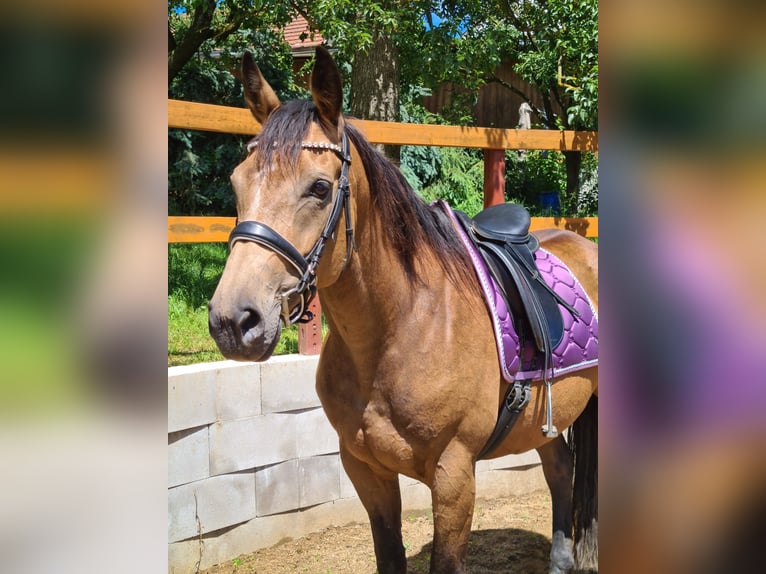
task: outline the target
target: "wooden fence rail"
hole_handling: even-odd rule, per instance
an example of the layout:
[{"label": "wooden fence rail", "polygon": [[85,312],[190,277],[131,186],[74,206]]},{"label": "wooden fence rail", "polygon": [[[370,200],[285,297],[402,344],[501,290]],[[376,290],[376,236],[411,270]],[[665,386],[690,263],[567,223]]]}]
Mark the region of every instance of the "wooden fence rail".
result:
[{"label": "wooden fence rail", "polygon": [[[557,131],[553,130],[525,130],[490,128],[420,124],[408,124],[350,119],[351,123],[361,131],[371,143],[381,144],[411,145],[495,149],[529,149],[571,151],[598,151],[598,132]],[[168,127],[236,134],[257,135],[261,128],[247,109],[175,100],[169,99],[168,104]]]},{"label": "wooden fence rail", "polygon": [[[350,119],[351,123],[361,131],[370,142],[378,144],[413,145],[447,147],[479,148],[484,151],[485,174],[484,189],[484,206],[493,205],[504,201],[504,149],[574,151],[598,152],[598,132],[557,131],[553,130],[526,130],[396,123]],[[168,99],[168,128],[174,128],[256,136],[262,127],[246,109]],[[168,217],[168,242],[225,242],[236,221],[234,217]],[[568,229],[587,237],[598,237],[598,218],[534,217],[531,229],[553,228]],[[299,351],[303,354],[317,354],[321,347],[321,326],[316,318],[311,324],[299,326]],[[320,308],[316,305],[312,310],[318,318]]]},{"label": "wooden fence rail", "polygon": [[[168,216],[168,243],[177,243],[226,242],[231,231],[235,227],[236,217],[178,216]],[[598,217],[579,218],[551,217],[533,217],[530,229],[534,231],[549,228],[567,229],[589,238],[598,238]]]}]

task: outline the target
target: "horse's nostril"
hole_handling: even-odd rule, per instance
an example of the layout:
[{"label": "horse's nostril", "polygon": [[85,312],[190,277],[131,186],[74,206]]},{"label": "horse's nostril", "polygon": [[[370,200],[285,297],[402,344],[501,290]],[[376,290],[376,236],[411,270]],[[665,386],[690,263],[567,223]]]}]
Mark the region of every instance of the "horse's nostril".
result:
[{"label": "horse's nostril", "polygon": [[242,311],[239,316],[239,324],[241,333],[243,337],[248,332],[256,327],[261,323],[262,319],[261,315],[254,309],[247,308]]}]

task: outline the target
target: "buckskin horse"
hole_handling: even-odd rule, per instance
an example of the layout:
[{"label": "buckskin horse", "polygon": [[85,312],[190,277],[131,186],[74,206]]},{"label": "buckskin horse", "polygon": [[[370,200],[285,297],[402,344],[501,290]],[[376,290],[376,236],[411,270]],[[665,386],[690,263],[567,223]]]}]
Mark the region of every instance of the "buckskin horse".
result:
[{"label": "buckskin horse", "polygon": [[[378,573],[406,573],[406,558],[402,539],[399,473],[421,481],[431,489],[434,526],[431,573],[464,572],[475,499],[475,465],[495,427],[509,386],[502,372],[492,321],[467,250],[443,206],[426,204],[412,190],[397,168],[376,151],[343,116],[340,72],[327,51],[319,47],[310,82],[312,99],[281,104],[249,54],[244,55],[241,72],[246,103],[263,130],[248,145],[248,155],[235,169],[231,178],[236,197],[238,223],[230,237],[231,251],[209,308],[209,330],[225,358],[263,362],[272,355],[283,325],[306,318],[305,306],[317,288],[329,328],[316,373],[316,390],[328,418],[338,434],[341,461],[370,517]],[[568,444],[562,434],[540,432],[548,410],[546,384],[540,380],[527,385],[528,404],[518,415],[511,431],[485,458],[493,458],[536,448],[552,498],[553,525],[550,572],[597,568],[597,365],[554,376],[552,411],[559,428],[569,427]],[[571,270],[597,310],[597,245],[569,231],[548,230],[536,234],[542,251],[556,255]]]}]

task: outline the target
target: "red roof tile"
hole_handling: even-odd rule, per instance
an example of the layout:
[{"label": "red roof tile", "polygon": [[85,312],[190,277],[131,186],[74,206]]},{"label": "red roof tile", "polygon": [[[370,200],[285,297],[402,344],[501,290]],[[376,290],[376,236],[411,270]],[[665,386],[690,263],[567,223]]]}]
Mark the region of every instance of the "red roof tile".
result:
[{"label": "red roof tile", "polygon": [[[284,28],[284,36],[286,41],[290,46],[292,50],[298,50],[316,47],[324,43],[324,38],[319,32],[315,32],[312,40],[311,33],[307,20],[299,15]],[[301,40],[302,34],[306,35],[305,40]]]}]

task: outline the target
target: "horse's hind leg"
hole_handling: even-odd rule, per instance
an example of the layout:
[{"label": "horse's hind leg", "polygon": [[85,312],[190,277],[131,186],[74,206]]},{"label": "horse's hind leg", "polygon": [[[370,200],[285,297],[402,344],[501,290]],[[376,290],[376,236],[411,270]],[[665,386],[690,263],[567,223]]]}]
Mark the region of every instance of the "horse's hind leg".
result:
[{"label": "horse's hind leg", "polygon": [[453,441],[442,454],[436,466],[431,487],[434,522],[434,537],[431,561],[431,574],[454,574],[464,572],[464,564],[469,539],[475,499],[475,481],[473,459],[471,454],[458,441]]},{"label": "horse's hind leg", "polygon": [[552,520],[553,528],[550,558],[549,574],[567,574],[574,566],[573,544],[572,537],[572,506],[573,492],[572,488],[573,470],[573,463],[572,456],[563,436],[559,436],[536,450],[541,458],[544,475],[551,493],[552,503]]},{"label": "horse's hind leg", "polygon": [[373,538],[378,574],[406,574],[406,560],[401,531],[401,497],[398,479],[398,475],[394,474],[390,477],[382,477],[376,473],[365,463],[352,455],[341,446],[340,453],[344,468],[352,482],[361,501],[369,516]]}]

